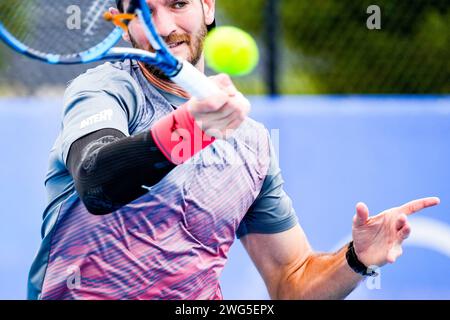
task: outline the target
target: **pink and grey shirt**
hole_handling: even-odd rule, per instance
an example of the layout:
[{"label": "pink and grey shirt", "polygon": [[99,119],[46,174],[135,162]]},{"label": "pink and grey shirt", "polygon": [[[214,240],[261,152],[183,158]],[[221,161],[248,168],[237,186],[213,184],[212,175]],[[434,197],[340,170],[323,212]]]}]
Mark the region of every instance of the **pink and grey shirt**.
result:
[{"label": "pink and grey shirt", "polygon": [[87,212],[74,187],[73,180],[65,166],[71,143],[88,134],[104,128],[117,129],[127,136],[138,134],[151,128],[152,124],[182,102],[156,89],[145,79],[136,63],[127,61],[114,64],[106,63],[85,73],[73,81],[66,90],[61,131],[50,153],[49,168],[45,183],[48,196],[48,205],[43,214],[42,242],[31,268],[28,283],[28,299],[222,299],[219,278],[234,240],[250,233],[279,233],[297,225],[297,218],[290,199],[282,188],[283,182],[268,132],[262,125],[248,118],[228,140],[218,140],[184,164],[176,167],[154,187],[141,186],[149,190],[146,194],[109,215],[95,216]]}]

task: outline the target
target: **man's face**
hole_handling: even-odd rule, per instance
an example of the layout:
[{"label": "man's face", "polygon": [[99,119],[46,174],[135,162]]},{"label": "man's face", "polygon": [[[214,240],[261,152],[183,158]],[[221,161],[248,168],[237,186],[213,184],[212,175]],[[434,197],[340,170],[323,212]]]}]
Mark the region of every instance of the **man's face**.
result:
[{"label": "man's face", "polygon": [[[158,33],[166,43],[170,51],[176,56],[185,59],[195,66],[202,60],[203,44],[207,31],[207,24],[213,23],[214,15],[214,0],[148,0],[147,2],[152,11],[153,20]],[[137,48],[152,51],[151,46],[145,35],[144,31],[138,20],[136,19],[129,24],[129,29],[128,40]],[[127,9],[129,0],[124,0],[124,9]],[[150,65],[148,70],[159,75]]]}]

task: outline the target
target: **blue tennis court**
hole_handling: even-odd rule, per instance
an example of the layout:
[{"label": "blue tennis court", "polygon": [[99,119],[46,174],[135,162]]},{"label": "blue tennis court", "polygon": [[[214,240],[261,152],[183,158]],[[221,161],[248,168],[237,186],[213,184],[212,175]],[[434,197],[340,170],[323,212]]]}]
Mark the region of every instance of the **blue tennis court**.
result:
[{"label": "blue tennis court", "polygon": [[[377,281],[363,284],[348,298],[353,299],[450,299],[450,147],[450,96],[353,96],[287,96],[278,98],[252,97],[252,117],[263,123],[270,131],[277,149],[285,181],[285,189],[292,198],[298,217],[314,249],[321,251],[335,250],[349,239],[355,203],[364,200],[373,214],[416,198],[428,196],[440,196],[441,205],[421,212],[411,218],[412,235],[406,242],[404,254],[394,265],[385,267]],[[27,274],[40,240],[41,215],[46,204],[44,185],[48,154],[60,127],[61,99],[5,98],[0,100],[0,147],[2,151],[0,171],[1,190],[0,259],[0,299],[25,299]],[[240,243],[236,241],[232,248],[221,282],[225,299],[268,299],[264,284]]]}]

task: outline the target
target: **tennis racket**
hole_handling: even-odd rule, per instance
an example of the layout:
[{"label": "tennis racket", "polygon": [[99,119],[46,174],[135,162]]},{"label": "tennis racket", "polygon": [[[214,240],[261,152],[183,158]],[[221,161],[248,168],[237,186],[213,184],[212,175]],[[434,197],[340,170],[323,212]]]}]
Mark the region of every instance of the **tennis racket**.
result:
[{"label": "tennis racket", "polygon": [[[131,0],[126,13],[114,16],[108,14],[108,9],[115,6],[115,0],[24,0],[18,1],[0,0],[0,38],[15,51],[32,58],[51,64],[77,64],[88,63],[103,60],[112,60],[135,59],[157,67],[169,78],[193,96],[202,99],[218,92],[217,86],[191,64],[172,55],[164,42],[158,34],[152,20],[151,11],[145,0]],[[154,52],[128,47],[116,47],[131,19],[139,19]]]}]

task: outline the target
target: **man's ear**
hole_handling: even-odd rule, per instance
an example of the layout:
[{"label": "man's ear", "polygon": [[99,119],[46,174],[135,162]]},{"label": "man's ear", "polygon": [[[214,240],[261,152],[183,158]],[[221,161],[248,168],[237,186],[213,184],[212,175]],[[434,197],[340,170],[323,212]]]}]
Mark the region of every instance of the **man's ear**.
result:
[{"label": "man's ear", "polygon": [[[110,6],[109,11],[112,15],[116,15],[121,13],[120,12],[117,8],[111,7]],[[122,38],[127,42],[131,42],[130,39],[128,32],[123,32]]]},{"label": "man's ear", "polygon": [[203,2],[203,6],[205,19],[205,24],[209,25],[212,24],[215,18],[215,0],[200,0]]}]

